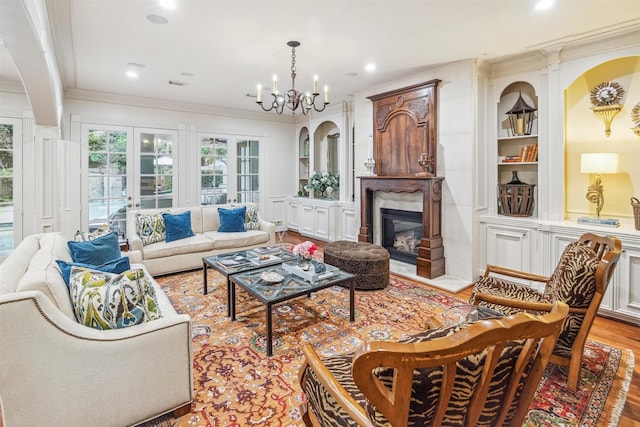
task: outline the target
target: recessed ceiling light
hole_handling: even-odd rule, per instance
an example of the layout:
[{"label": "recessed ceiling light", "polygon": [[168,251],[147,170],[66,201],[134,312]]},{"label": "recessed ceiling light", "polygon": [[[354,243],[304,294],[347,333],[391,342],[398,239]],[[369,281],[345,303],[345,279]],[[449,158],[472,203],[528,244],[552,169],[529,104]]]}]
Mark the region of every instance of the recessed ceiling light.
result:
[{"label": "recessed ceiling light", "polygon": [[158,0],[159,5],[163,8],[168,9],[174,9],[176,8],[177,4],[175,0]]},{"label": "recessed ceiling light", "polygon": [[187,77],[194,77],[194,73],[188,72],[181,72],[180,75]]},{"label": "recessed ceiling light", "polygon": [[136,71],[132,70],[129,70],[125,72],[126,76],[132,79],[134,79],[139,77],[139,75]]},{"label": "recessed ceiling light", "polygon": [[369,72],[374,71],[376,69],[376,65],[373,63],[369,63],[365,65],[365,70]]},{"label": "recessed ceiling light", "polygon": [[146,18],[148,21],[152,23],[161,25],[169,23],[167,22],[169,21],[165,18],[159,15],[157,15],[151,14],[153,15],[148,15]]},{"label": "recessed ceiling light", "polygon": [[552,7],[554,2],[553,0],[541,0],[537,2],[535,6],[535,10],[541,11],[542,10],[546,10]]}]

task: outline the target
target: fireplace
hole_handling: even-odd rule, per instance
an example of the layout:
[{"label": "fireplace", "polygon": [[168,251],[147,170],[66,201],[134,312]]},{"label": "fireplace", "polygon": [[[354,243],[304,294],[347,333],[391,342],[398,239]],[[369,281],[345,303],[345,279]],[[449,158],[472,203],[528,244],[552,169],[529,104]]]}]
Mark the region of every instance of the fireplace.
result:
[{"label": "fireplace", "polygon": [[388,250],[391,258],[415,265],[422,236],[422,212],[417,212],[401,210],[381,208],[381,245]]}]

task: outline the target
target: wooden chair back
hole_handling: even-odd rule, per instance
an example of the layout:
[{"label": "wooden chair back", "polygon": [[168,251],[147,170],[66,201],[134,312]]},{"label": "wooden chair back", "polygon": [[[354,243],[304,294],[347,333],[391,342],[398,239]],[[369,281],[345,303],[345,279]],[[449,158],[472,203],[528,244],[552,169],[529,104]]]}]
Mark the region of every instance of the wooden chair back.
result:
[{"label": "wooden chair back", "polygon": [[[499,319],[483,320],[466,326],[448,335],[422,342],[372,342],[365,345],[354,357],[352,364],[352,374],[354,382],[370,404],[368,411],[354,401],[330,374],[309,344],[304,349],[309,369],[313,369],[326,389],[359,425],[375,425],[386,422],[395,427],[407,426],[411,417],[418,416],[428,425],[440,425],[454,418],[463,419],[466,426],[476,426],[480,417],[491,417],[490,425],[507,425],[520,426],[546,366],[568,311],[566,303],[556,303],[550,313],[540,316],[522,313]],[[459,394],[462,384],[470,392],[462,407]],[[415,412],[426,402],[429,407],[424,408],[428,415]],[[474,375],[469,375],[469,364]]]}]

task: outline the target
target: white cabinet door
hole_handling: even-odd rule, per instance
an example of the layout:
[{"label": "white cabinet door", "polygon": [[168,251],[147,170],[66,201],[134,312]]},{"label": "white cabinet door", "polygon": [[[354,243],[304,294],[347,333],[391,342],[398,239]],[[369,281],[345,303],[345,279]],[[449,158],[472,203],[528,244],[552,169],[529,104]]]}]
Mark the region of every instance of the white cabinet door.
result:
[{"label": "white cabinet door", "polygon": [[329,240],[330,228],[331,223],[329,213],[329,208],[325,207],[315,207],[314,211],[315,237],[316,237],[322,240]]},{"label": "white cabinet door", "polygon": [[287,228],[295,231],[299,231],[300,227],[300,221],[299,223],[300,213],[300,204],[296,202],[290,201],[288,202],[287,217]]},{"label": "white cabinet door", "polygon": [[513,269],[527,272],[531,272],[531,230],[526,228],[518,228],[510,226],[487,224],[487,251],[486,256],[487,264],[490,264]]},{"label": "white cabinet door", "polygon": [[357,233],[358,229],[356,219],[356,212],[355,207],[347,207],[343,206],[340,210],[341,221],[342,227],[342,234],[341,238],[345,240],[353,241],[357,241]]},{"label": "white cabinet door", "polygon": [[608,290],[612,294],[614,301],[614,310],[617,317],[640,324],[640,246],[633,246],[623,241],[623,246],[624,252],[622,253]]},{"label": "white cabinet door", "polygon": [[299,232],[304,235],[315,236],[314,230],[315,220],[314,211],[314,207],[310,205],[301,204],[300,228]]}]

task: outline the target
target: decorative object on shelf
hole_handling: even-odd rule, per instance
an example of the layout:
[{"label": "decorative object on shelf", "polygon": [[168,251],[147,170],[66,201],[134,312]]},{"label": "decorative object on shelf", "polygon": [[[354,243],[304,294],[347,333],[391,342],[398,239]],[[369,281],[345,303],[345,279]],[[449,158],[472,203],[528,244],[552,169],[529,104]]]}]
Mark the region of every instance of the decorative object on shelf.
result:
[{"label": "decorative object on shelf", "polygon": [[632,128],[633,132],[638,136],[640,136],[640,102],[633,107],[631,111],[630,116],[632,120],[635,124],[635,128]]},{"label": "decorative object on shelf", "polygon": [[609,137],[611,133],[611,124],[613,119],[623,107],[620,103],[625,92],[621,85],[615,82],[603,82],[592,89],[590,95],[590,100],[593,106],[591,108],[593,112],[601,117],[605,125],[605,136]]},{"label": "decorative object on shelf", "polygon": [[520,92],[517,100],[513,107],[506,113],[509,118],[509,123],[512,136],[530,135],[532,130],[533,123],[537,109],[528,105],[523,98],[521,92]]},{"label": "decorative object on shelf", "polygon": [[262,86],[258,85],[257,90],[256,103],[260,105],[264,111],[268,111],[275,110],[276,113],[281,114],[284,110],[285,106],[291,110],[293,115],[300,106],[303,114],[307,115],[312,108],[318,112],[322,112],[329,103],[328,86],[324,86],[324,101],[320,109],[316,104],[316,98],[319,94],[317,76],[314,76],[313,93],[304,93],[295,89],[296,67],[296,63],[295,48],[301,45],[298,41],[290,41],[286,43],[292,49],[291,58],[291,78],[292,82],[291,87],[288,91],[283,94],[279,94],[277,86],[277,77],[274,75],[271,95],[273,98],[269,108],[265,108],[262,101]]},{"label": "decorative object on shelf", "polygon": [[364,163],[364,165],[367,171],[367,175],[372,176],[376,174],[374,174],[375,160],[372,158],[367,158],[367,159]]},{"label": "decorative object on shelf", "polygon": [[578,223],[590,224],[617,227],[620,225],[618,219],[604,218],[599,217],[604,204],[604,198],[603,194],[604,190],[601,179],[601,174],[612,174],[617,173],[618,163],[618,153],[583,153],[581,156],[581,173],[590,174],[596,174],[595,182],[588,187],[586,195],[586,199],[590,202],[596,204],[596,217],[582,217],[578,218]]},{"label": "decorative object on shelf", "polygon": [[305,241],[295,245],[292,249],[293,254],[298,256],[298,264],[304,268],[305,266],[308,270],[310,264],[312,260],[313,255],[317,250],[317,246],[313,243],[309,241]]},{"label": "decorative object on shelf", "polygon": [[416,173],[416,175],[422,176],[426,176],[431,174],[430,168],[432,163],[433,163],[433,158],[428,155],[428,153],[421,153],[421,154],[418,160],[418,164],[423,168],[423,171],[421,172]]},{"label": "decorative object on shelf", "polygon": [[339,175],[334,174],[330,172],[316,172],[314,171],[304,188],[307,192],[313,191],[314,197],[320,198],[321,197],[327,197],[326,191],[330,186],[332,189],[332,194],[335,194],[336,190],[339,186]]},{"label": "decorative object on shelf", "polygon": [[335,190],[333,187],[329,186],[327,186],[324,193],[325,198],[330,200],[334,198],[335,194]]},{"label": "decorative object on shelf", "polygon": [[503,215],[512,216],[532,216],[534,205],[534,184],[526,184],[519,179],[517,171],[512,171],[512,180],[508,183],[498,185],[498,213]]},{"label": "decorative object on shelf", "polygon": [[367,171],[367,175],[371,176],[374,175],[375,160],[373,158],[373,143],[372,136],[370,133],[369,137],[368,146],[367,158],[365,162],[364,161],[364,165]]},{"label": "decorative object on shelf", "polygon": [[640,230],[640,200],[639,200],[635,197],[631,197],[631,203],[633,211],[634,217],[635,228],[636,230]]}]

